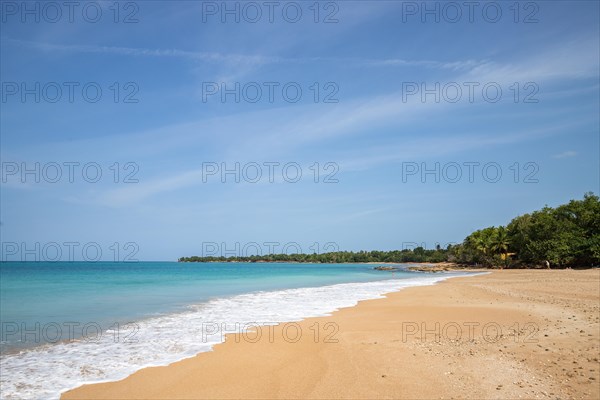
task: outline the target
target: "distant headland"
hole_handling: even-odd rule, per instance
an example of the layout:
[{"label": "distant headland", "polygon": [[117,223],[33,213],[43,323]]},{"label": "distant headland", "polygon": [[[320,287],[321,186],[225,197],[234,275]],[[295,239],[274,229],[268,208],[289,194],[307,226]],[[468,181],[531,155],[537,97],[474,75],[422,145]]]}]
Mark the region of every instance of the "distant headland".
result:
[{"label": "distant headland", "polygon": [[449,245],[445,248],[428,249],[420,248],[386,251],[341,251],[316,254],[278,254],[220,257],[211,256],[207,257],[195,256],[179,258],[178,262],[244,262],[261,263],[265,262],[332,263],[449,263],[460,266],[472,266],[488,268],[521,268],[534,267],[557,268],[600,266],[600,202],[599,197],[590,192],[585,194],[583,200],[574,200],[554,208],[547,206],[537,211],[516,217],[505,226],[489,227],[475,231],[465,238],[461,244]]}]

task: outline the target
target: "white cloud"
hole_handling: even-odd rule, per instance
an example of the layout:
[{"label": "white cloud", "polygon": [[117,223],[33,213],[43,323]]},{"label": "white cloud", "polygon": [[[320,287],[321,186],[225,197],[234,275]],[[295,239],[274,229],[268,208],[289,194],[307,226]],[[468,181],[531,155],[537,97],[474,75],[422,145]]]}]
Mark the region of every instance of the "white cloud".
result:
[{"label": "white cloud", "polygon": [[600,65],[599,58],[598,39],[586,38],[577,41],[554,44],[521,62],[503,63],[490,61],[476,66],[462,78],[464,81],[469,80],[480,82],[492,82],[505,83],[518,82],[522,84],[529,81],[537,83],[570,79],[597,78]]},{"label": "white cloud", "polygon": [[257,55],[227,54],[214,52],[207,52],[191,51],[176,49],[154,49],[111,46],[85,45],[70,45],[36,42],[11,39],[4,39],[5,42],[33,47],[43,51],[58,51],[88,53],[95,53],[131,56],[164,57],[170,57],[183,58],[202,61],[238,63],[259,64],[276,63],[282,60],[278,57],[268,57]]},{"label": "white cloud", "polygon": [[553,158],[561,159],[566,158],[575,157],[578,153],[575,151],[570,150],[568,151],[567,151],[554,155]]},{"label": "white cloud", "polygon": [[469,60],[444,61],[426,60],[388,59],[369,59],[350,57],[341,58],[337,57],[285,57],[260,55],[231,54],[212,52],[205,52],[176,49],[157,49],[109,46],[87,45],[70,45],[28,41],[7,38],[2,41],[13,44],[33,47],[43,51],[57,51],[87,53],[96,53],[129,56],[162,57],[170,57],[212,62],[226,62],[237,65],[241,63],[256,66],[280,63],[328,63],[366,67],[396,66],[401,67],[421,67],[454,70],[472,69],[481,66],[486,65],[487,61]]},{"label": "white cloud", "polygon": [[[379,126],[400,126],[434,109],[438,114],[448,108],[448,104],[424,103],[415,95],[408,103],[402,99],[401,93],[395,93],[353,100],[325,107],[315,105],[286,107],[225,117],[218,121],[204,120],[118,138],[124,142],[135,141],[138,152],[159,153],[166,148],[172,151],[201,144],[200,149],[208,141],[221,144],[218,153],[213,153],[210,161],[232,159],[240,161],[251,159],[282,159],[296,153],[299,148],[350,135],[368,134]],[[520,63],[511,64],[466,62],[455,66],[446,63],[424,62],[453,71],[472,66],[471,72],[458,77],[449,75],[448,80],[511,82],[528,79],[547,81],[573,79],[598,75],[597,51],[589,47],[592,41],[583,41],[575,47],[572,43],[557,45],[554,52],[544,52]],[[389,147],[383,149],[363,148],[344,166],[349,169],[364,169],[378,164],[397,161],[420,149],[437,149],[445,155],[484,146],[499,145],[533,139],[542,135],[554,134],[560,127],[541,127],[538,131],[486,138],[451,135],[452,141],[427,136],[395,148]],[[161,193],[193,185],[202,178],[198,169],[173,168],[167,177],[149,177],[144,183],[105,192],[104,203],[118,205],[138,202]],[[226,55],[214,53],[199,53],[176,50],[159,50],[88,46],[65,46],[65,50],[103,52],[113,52],[126,55],[187,57],[211,60],[237,60],[246,59],[249,63],[280,62],[285,59],[257,56]],[[94,149],[101,147],[132,149],[130,145],[114,146],[114,138],[108,137],[98,140],[106,146],[89,146]],[[389,60],[390,65],[415,64],[419,61]],[[560,159],[577,155],[573,150],[554,156]],[[556,60],[556,54],[566,57],[567,61]],[[218,136],[210,137],[212,130],[219,132]]]}]

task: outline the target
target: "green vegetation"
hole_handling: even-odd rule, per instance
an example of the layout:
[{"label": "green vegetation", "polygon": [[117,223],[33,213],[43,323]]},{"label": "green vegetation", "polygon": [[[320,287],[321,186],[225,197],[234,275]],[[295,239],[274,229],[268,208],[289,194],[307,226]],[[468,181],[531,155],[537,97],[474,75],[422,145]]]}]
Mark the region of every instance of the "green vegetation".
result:
[{"label": "green vegetation", "polygon": [[556,208],[545,207],[541,210],[514,218],[506,227],[491,227],[474,232],[466,238],[462,245],[453,247],[449,260],[465,264],[477,264],[485,266],[528,266],[549,265],[553,267],[591,266],[600,264],[600,202],[598,197],[589,192],[582,200],[573,200]]},{"label": "green vegetation", "polygon": [[299,262],[334,263],[393,262],[397,263],[414,262],[454,262],[459,264],[489,267],[511,267],[544,266],[558,267],[595,266],[600,265],[600,201],[598,196],[588,192],[582,200],[573,200],[568,203],[555,208],[545,207],[541,210],[514,218],[507,226],[489,227],[473,232],[461,244],[449,246],[445,249],[426,250],[421,247],[399,251],[384,251],[334,252],[319,254],[271,254],[263,256],[233,257],[183,257],[178,260],[184,262],[236,261],[241,262]]},{"label": "green vegetation", "polygon": [[190,257],[183,257],[178,260],[181,262],[296,262],[319,263],[355,263],[378,262],[395,262],[399,263],[410,262],[442,262],[447,260],[448,250],[441,249],[437,250],[426,250],[421,247],[418,247],[413,250],[406,249],[401,251],[397,250],[388,252],[382,251],[367,251],[351,252],[345,251],[324,253],[320,254],[282,254],[256,255],[244,257],[200,257],[196,256]]}]

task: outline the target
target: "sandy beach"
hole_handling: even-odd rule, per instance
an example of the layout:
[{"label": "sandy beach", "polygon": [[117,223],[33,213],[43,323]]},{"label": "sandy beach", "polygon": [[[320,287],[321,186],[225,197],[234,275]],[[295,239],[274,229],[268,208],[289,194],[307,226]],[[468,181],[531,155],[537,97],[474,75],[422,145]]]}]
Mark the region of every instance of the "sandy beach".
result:
[{"label": "sandy beach", "polygon": [[559,398],[600,399],[600,269],[589,270],[505,270],[472,277],[450,279],[433,286],[416,287],[389,294],[386,298],[361,302],[357,306],[340,310],[329,317],[307,319],[297,323],[266,327],[241,335],[229,335],[225,343],[215,346],[214,350],[167,366],[143,369],[121,381],[84,386],[63,394],[62,399],[262,399],[279,398],[332,399],[364,399],[387,398],[399,399],[502,398]]}]

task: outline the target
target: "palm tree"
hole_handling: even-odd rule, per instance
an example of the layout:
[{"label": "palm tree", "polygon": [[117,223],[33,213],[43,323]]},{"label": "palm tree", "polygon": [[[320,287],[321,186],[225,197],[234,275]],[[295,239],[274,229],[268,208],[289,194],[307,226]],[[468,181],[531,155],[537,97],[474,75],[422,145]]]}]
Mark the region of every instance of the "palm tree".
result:
[{"label": "palm tree", "polygon": [[485,263],[487,260],[487,255],[489,248],[489,241],[488,236],[483,230],[479,230],[474,232],[466,238],[466,242],[467,248],[471,249],[471,251],[474,257],[475,261],[480,260]]},{"label": "palm tree", "polygon": [[506,265],[508,264],[508,248],[510,244],[507,231],[504,226],[499,226],[496,230],[492,238],[492,244],[491,248],[493,252],[500,254],[504,260]]},{"label": "palm tree", "polygon": [[475,248],[483,254],[484,256],[487,255],[489,248],[489,241],[487,237],[483,235],[477,235],[474,239]]}]

